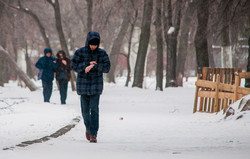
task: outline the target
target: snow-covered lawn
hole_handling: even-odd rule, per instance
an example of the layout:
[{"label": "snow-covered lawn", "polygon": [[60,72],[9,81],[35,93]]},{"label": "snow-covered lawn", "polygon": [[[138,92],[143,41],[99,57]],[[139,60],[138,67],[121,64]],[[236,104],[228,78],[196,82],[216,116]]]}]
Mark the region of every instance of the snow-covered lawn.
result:
[{"label": "snow-covered lawn", "polygon": [[124,158],[129,159],[167,159],[171,158],[190,159],[219,159],[223,158],[230,159],[239,158],[244,159],[248,159],[250,155],[250,113],[247,111],[243,118],[238,120],[231,118],[224,120],[222,113],[217,114],[193,113],[194,87],[195,77],[188,83],[184,83],[185,87],[181,88],[168,88],[161,92],[154,90],[154,83],[150,80],[146,81],[146,89],[130,88],[123,87],[124,79],[118,80],[116,85],[105,83],[105,89],[101,97],[100,108],[100,126],[97,144],[91,144],[85,138],[85,129],[82,121],[74,128],[66,134],[58,138],[42,143],[34,144],[24,148],[20,147],[16,147],[12,150],[1,150],[4,148],[14,146],[24,141],[37,139],[49,135],[53,133],[62,127],[70,123],[73,118],[81,116],[80,109],[80,100],[76,93],[69,89],[68,96],[67,105],[60,105],[59,91],[55,88],[52,95],[51,104],[43,104],[42,89],[35,92],[31,92],[27,89],[16,87],[14,82],[7,84],[6,87],[0,87],[0,159],[45,159],[58,158],[62,159],[71,158],[88,158],[95,159],[99,158],[116,159]]}]

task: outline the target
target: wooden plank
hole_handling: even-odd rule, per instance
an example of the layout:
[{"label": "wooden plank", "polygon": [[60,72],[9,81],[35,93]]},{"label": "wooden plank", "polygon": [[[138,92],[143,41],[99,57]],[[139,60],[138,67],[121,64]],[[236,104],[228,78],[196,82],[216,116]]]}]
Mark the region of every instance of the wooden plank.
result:
[{"label": "wooden plank", "polygon": [[222,109],[225,110],[227,106],[228,100],[227,98],[224,98],[223,105]]},{"label": "wooden plank", "polygon": [[214,88],[215,90],[216,86],[216,83],[211,81],[202,80],[198,80],[195,84],[197,86],[201,87]]},{"label": "wooden plank", "polygon": [[[205,80],[206,80],[207,76],[207,73],[209,68],[207,67],[203,67],[202,72],[202,79]],[[203,104],[204,100],[204,97],[203,99],[201,96],[200,101],[199,111],[203,111],[203,107],[204,103]],[[204,91],[206,89],[203,87],[201,87],[201,91]]]},{"label": "wooden plank", "polygon": [[210,98],[215,98],[216,96],[216,95],[215,91],[199,91],[198,94],[199,97]]},{"label": "wooden plank", "polygon": [[[214,91],[199,91],[198,93],[198,97],[212,98],[216,98],[216,92]],[[218,92],[218,99],[228,99],[233,100],[234,98],[234,93],[222,92]]]},{"label": "wooden plank", "polygon": [[221,99],[228,99],[233,100],[234,98],[234,94],[233,93],[223,92],[219,92],[218,98]]},{"label": "wooden plank", "polygon": [[[240,69],[239,67],[238,70],[237,74],[239,75],[242,71],[241,67]],[[241,77],[240,80],[240,84],[238,85],[241,85]]]},{"label": "wooden plank", "polygon": [[237,101],[238,99],[238,91],[240,78],[237,74],[237,76],[235,78],[234,93],[234,101]]},{"label": "wooden plank", "polygon": [[219,88],[221,91],[226,91],[233,92],[234,90],[234,86],[232,85],[220,83]]},{"label": "wooden plank", "polygon": [[[196,85],[195,94],[194,105],[193,112],[194,114],[197,110],[197,109],[198,95],[199,87],[197,86]],[[201,74],[197,74],[197,82],[200,80]]]},{"label": "wooden plank", "polygon": [[240,72],[239,74],[240,78],[250,79],[250,72]]},{"label": "wooden plank", "polygon": [[216,82],[215,95],[215,100],[214,111],[218,112],[216,111],[218,111],[219,103],[218,95],[219,93],[219,88],[220,80],[220,76],[218,73]]},{"label": "wooden plank", "polygon": [[225,83],[225,69],[223,69],[225,68],[221,69],[220,74],[221,79],[221,83]]},{"label": "wooden plank", "polygon": [[250,94],[250,88],[238,87],[238,93],[246,95]]},{"label": "wooden plank", "polygon": [[233,85],[235,83],[234,70],[235,69],[230,69],[230,80],[229,84]]},{"label": "wooden plank", "polygon": [[[196,86],[202,87],[211,88],[215,89],[216,87],[216,83],[211,81],[202,80],[198,80],[195,84],[196,84]],[[234,86],[227,84],[220,83],[219,85],[219,89],[222,91],[228,91],[233,92],[234,90]]]},{"label": "wooden plank", "polygon": [[[226,83],[225,82],[225,76],[226,78],[225,73],[225,68],[221,69],[220,70],[220,81],[221,83],[220,84]],[[217,111],[221,110],[221,107],[223,107],[223,103],[227,101],[223,98],[220,100],[220,97],[218,103],[219,101],[219,110]],[[221,90],[219,89],[219,91],[223,91]],[[221,85],[218,87],[220,88]]]}]

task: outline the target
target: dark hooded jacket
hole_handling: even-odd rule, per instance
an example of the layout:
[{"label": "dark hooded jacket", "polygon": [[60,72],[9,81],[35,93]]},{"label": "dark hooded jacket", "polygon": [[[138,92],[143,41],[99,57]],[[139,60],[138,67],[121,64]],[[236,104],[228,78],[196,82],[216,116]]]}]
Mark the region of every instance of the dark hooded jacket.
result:
[{"label": "dark hooded jacket", "polygon": [[[69,58],[67,58],[65,52],[61,52],[59,51],[56,56],[57,58],[57,62],[58,66],[56,70],[56,80],[59,81],[58,77],[60,73],[61,72],[65,71],[66,72],[66,76],[68,76],[63,80],[60,81],[64,82],[68,82],[70,80],[71,76],[70,72],[71,70],[71,62]],[[62,60],[65,60],[67,63],[65,66],[62,62]],[[63,54],[63,59],[61,59],[59,54]]]},{"label": "dark hooded jacket", "polygon": [[57,63],[52,62],[57,60],[53,56],[47,57],[46,54],[47,53],[49,49],[52,55],[52,50],[48,48],[47,47],[44,51],[44,56],[40,58],[39,59],[35,65],[37,68],[41,70],[42,68],[43,72],[42,75],[41,80],[48,81],[53,81],[54,79],[54,73],[57,67],[58,67]]},{"label": "dark hooded jacket", "polygon": [[[89,46],[89,42],[94,39],[98,39],[100,43],[100,38],[99,33],[95,32],[89,32],[86,40],[85,47],[83,47],[77,50],[76,51],[71,61],[71,65],[73,70],[78,73],[77,78],[77,93],[80,95],[94,95],[101,94],[103,90],[103,73],[108,73],[110,69],[110,63],[109,58],[105,50],[99,48],[99,43],[97,48],[93,51],[91,50]],[[85,68],[90,65],[91,60],[92,61],[96,61],[98,63],[87,73],[85,73]]]}]

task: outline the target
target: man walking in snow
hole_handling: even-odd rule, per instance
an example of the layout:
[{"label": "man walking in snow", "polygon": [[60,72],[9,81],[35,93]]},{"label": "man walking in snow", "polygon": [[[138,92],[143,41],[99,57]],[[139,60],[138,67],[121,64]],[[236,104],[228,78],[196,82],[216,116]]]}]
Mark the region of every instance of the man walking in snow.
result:
[{"label": "man walking in snow", "polygon": [[110,69],[110,63],[109,58],[105,50],[99,48],[100,40],[100,36],[98,32],[89,32],[86,41],[85,46],[77,50],[76,51],[71,61],[71,65],[73,70],[78,73],[77,80],[77,94],[81,96],[81,109],[84,122],[86,129],[86,138],[92,143],[97,143],[97,134],[99,127],[99,103],[100,95],[103,90],[103,73],[108,73]]},{"label": "man walking in snow", "polygon": [[50,102],[50,98],[52,93],[53,83],[52,83],[54,79],[54,72],[55,70],[58,66],[56,62],[55,56],[54,58],[52,55],[52,50],[49,48],[45,48],[44,51],[44,56],[40,58],[39,59],[35,65],[42,73],[41,77],[43,89],[44,102]]}]

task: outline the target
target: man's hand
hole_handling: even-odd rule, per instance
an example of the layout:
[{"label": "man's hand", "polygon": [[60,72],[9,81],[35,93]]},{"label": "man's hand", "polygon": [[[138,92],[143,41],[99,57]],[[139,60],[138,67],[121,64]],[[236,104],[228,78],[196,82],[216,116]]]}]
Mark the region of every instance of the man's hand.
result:
[{"label": "man's hand", "polygon": [[88,73],[94,66],[94,64],[90,65],[85,68],[85,73]]}]

